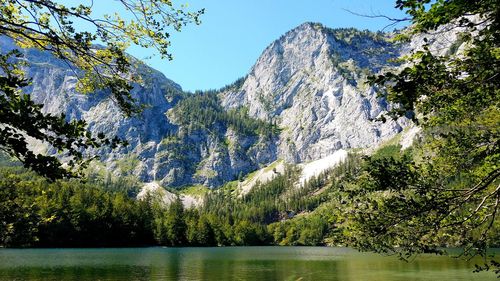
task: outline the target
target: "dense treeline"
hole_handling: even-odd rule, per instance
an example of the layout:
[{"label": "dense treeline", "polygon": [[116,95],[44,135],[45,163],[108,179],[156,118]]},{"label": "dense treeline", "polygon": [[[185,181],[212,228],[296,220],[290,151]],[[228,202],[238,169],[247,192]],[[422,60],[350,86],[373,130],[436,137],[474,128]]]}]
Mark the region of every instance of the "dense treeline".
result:
[{"label": "dense treeline", "polygon": [[[288,168],[284,174],[278,174],[272,181],[257,186],[245,196],[235,197],[226,187],[207,195],[204,207],[199,209],[184,209],[179,200],[166,207],[152,195],[144,200],[135,200],[129,195],[136,195],[137,189],[133,182],[121,180],[114,182],[91,177],[86,184],[76,180],[49,182],[43,178],[18,166],[3,166],[0,171],[0,245],[8,247],[79,247],[157,245],[177,246],[254,245],[265,245],[283,242],[274,240],[272,234],[266,226],[271,223],[291,218],[297,214],[310,211],[327,198],[307,195],[323,183],[326,174],[309,182],[301,189],[295,188],[298,173],[296,169]],[[300,244],[313,244],[305,242]]]},{"label": "dense treeline", "polygon": [[[8,247],[75,247],[155,245],[176,246],[269,245],[339,245],[356,246],[379,226],[394,222],[391,217],[385,216],[385,210],[396,207],[401,197],[390,200],[391,190],[399,190],[409,182],[418,181],[417,170],[413,169],[414,154],[410,149],[401,154],[399,145],[386,146],[370,157],[351,154],[344,163],[309,180],[300,187],[297,186],[299,170],[289,165],[281,175],[278,171],[271,181],[256,186],[246,194],[238,194],[233,183],[207,194],[203,207],[196,209],[184,209],[179,199],[166,207],[154,194],[143,200],[132,199],[138,188],[133,182],[121,180],[116,182],[94,178],[85,183],[74,180],[50,182],[18,166],[3,166],[0,171],[0,245]],[[444,246],[459,246],[464,242],[454,232],[443,232],[427,240],[429,245]],[[500,245],[500,235],[494,235],[488,238],[489,245]],[[396,244],[406,235],[404,229],[400,229],[392,242]],[[414,207],[419,209],[424,202],[415,202]],[[500,229],[497,221],[493,229]]]},{"label": "dense treeline", "polygon": [[147,203],[131,199],[125,192],[114,192],[93,184],[76,181],[59,181],[51,183],[38,176],[19,167],[5,167],[0,170],[0,245],[20,247],[28,246],[51,247],[61,247],[116,246],[145,245],[153,243],[150,224],[151,209]]},{"label": "dense treeline", "polygon": [[257,187],[244,197],[236,198],[220,190],[207,197],[205,208],[184,210],[179,200],[165,207],[152,196],[142,201],[133,199],[128,195],[135,194],[133,185],[120,180],[121,185],[103,180],[93,179],[86,183],[75,180],[50,182],[18,166],[3,166],[0,171],[0,245],[10,247],[76,247],[109,246],[160,245],[176,246],[191,245],[202,246],[225,245],[260,245],[273,243],[266,227],[268,223],[278,220],[285,213],[300,212],[302,206],[309,206],[311,202],[303,202],[299,193],[290,193],[290,200],[284,193],[290,192],[296,178],[296,171],[289,170],[268,183]]}]

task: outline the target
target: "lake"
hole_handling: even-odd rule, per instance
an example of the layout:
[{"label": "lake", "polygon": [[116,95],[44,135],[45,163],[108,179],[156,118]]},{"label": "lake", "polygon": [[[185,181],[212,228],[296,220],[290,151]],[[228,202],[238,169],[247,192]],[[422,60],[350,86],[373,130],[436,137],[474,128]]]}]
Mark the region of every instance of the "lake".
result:
[{"label": "lake", "polygon": [[384,256],[368,253],[362,253],[346,248],[308,247],[244,247],[198,248],[156,248],[53,249],[0,249],[0,280],[218,280],[378,280],[382,281],[395,280],[437,280],[441,281],[452,280],[497,280],[495,275],[490,272],[472,273],[474,262],[443,256],[423,255],[408,263],[399,260],[393,256]]}]

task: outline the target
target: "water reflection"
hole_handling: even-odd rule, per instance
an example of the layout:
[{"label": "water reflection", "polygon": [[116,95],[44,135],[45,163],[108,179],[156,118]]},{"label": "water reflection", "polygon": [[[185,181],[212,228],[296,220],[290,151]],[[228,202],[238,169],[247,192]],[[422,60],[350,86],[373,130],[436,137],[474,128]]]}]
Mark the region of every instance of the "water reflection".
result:
[{"label": "water reflection", "polygon": [[372,254],[361,253],[345,248],[282,247],[243,247],[239,248],[150,248],[128,249],[36,249],[22,250],[0,249],[0,280],[218,280],[339,280],[441,280],[496,280],[494,274],[485,272],[478,274],[471,273],[474,261],[468,262],[458,259],[430,255],[421,257],[410,263],[401,262],[394,257],[384,257]]}]

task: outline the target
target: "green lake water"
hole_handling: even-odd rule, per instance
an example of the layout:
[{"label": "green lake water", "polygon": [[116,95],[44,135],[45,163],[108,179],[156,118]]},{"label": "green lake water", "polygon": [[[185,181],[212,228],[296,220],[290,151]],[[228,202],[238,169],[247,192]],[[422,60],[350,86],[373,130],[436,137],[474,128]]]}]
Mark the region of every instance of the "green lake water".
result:
[{"label": "green lake water", "polygon": [[364,253],[345,248],[307,247],[237,247],[215,248],[158,248],[50,249],[0,249],[0,280],[217,280],[357,280],[378,280],[382,281],[401,280],[436,280],[440,281],[453,280],[498,280],[492,272],[473,273],[474,264],[479,261],[469,261],[443,256],[423,255],[408,263],[399,260],[395,257]]}]

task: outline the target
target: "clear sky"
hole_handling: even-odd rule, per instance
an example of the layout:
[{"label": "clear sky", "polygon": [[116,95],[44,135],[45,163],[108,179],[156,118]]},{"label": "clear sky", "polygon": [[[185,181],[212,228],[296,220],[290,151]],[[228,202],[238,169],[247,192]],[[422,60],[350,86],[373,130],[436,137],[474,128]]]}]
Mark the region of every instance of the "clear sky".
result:
[{"label": "clear sky", "polygon": [[[401,18],[405,15],[394,7],[395,0],[237,0],[173,0],[179,4],[189,3],[189,9],[197,10],[204,7],[206,11],[202,18],[202,24],[198,26],[194,25],[187,26],[179,33],[174,31],[171,35],[172,45],[170,51],[174,57],[174,61],[162,60],[157,56],[145,62],[157,69],[189,91],[211,89],[216,89],[233,82],[238,78],[246,75],[265,48],[284,33],[305,22],[318,22],[328,27],[355,27],[359,29],[380,30],[390,22],[386,20],[365,18],[351,14],[345,9],[362,14],[379,14]],[[149,54],[147,50],[132,47],[128,52],[139,58],[146,58]],[[98,0],[106,3],[110,0]]]}]

